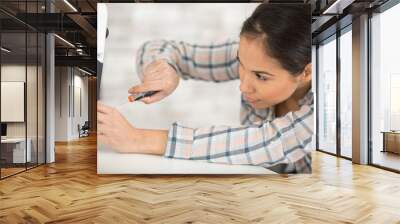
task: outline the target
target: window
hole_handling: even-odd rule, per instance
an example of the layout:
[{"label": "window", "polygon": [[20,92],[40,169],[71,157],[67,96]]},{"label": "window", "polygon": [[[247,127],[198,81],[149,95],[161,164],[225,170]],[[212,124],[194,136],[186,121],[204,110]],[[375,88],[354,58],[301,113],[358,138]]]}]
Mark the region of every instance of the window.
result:
[{"label": "window", "polygon": [[318,149],[324,151],[332,153],[336,153],[336,83],[336,36],[334,35],[318,46],[318,60],[318,106]]},{"label": "window", "polygon": [[343,29],[340,39],[340,145],[340,154],[345,157],[352,158],[352,34],[351,25]]},{"label": "window", "polygon": [[371,81],[371,109],[370,114],[372,123],[371,127],[372,147],[371,160],[372,164],[386,167],[391,169],[400,170],[400,133],[397,134],[390,131],[400,130],[400,102],[399,98],[400,92],[400,64],[398,60],[398,54],[400,51],[400,34],[396,28],[400,19],[400,3],[391,8],[381,13],[374,14],[371,20],[371,58],[372,62]]}]

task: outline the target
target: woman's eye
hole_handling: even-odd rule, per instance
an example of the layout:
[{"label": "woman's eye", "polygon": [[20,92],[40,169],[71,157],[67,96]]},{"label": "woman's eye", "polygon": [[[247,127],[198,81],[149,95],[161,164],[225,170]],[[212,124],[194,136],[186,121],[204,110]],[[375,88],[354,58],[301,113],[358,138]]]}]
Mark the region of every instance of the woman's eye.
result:
[{"label": "woman's eye", "polygon": [[257,78],[258,79],[264,81],[268,79],[267,77],[266,79],[266,77],[259,74],[260,73],[255,73],[255,74]]}]

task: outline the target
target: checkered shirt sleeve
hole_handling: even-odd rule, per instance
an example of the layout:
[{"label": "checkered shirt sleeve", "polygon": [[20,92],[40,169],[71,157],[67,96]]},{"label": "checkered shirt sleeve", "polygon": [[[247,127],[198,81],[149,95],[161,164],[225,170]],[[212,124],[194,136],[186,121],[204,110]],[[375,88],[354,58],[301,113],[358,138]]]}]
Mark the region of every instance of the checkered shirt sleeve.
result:
[{"label": "checkered shirt sleeve", "polygon": [[152,62],[156,60],[163,59],[167,61],[177,72],[183,79],[194,79],[218,82],[233,80],[239,78],[238,67],[239,69],[239,64],[237,58],[238,40],[234,39],[228,39],[218,42],[213,42],[205,45],[197,44],[191,44],[183,41],[163,40],[153,40],[145,42],[139,49],[136,55],[136,66],[137,72],[141,80],[143,80],[143,72],[145,67]]},{"label": "checkered shirt sleeve", "polygon": [[194,160],[199,160],[217,163],[251,165],[262,166],[273,170],[280,173],[311,173],[311,144],[313,133],[313,94],[307,94],[305,99],[302,100],[302,105],[298,111],[290,112],[283,116],[275,118],[270,121],[265,121],[258,124],[234,127],[230,126],[216,126],[197,128],[186,127],[176,122],[170,127],[168,135],[168,141],[165,153],[165,157],[170,158]]}]

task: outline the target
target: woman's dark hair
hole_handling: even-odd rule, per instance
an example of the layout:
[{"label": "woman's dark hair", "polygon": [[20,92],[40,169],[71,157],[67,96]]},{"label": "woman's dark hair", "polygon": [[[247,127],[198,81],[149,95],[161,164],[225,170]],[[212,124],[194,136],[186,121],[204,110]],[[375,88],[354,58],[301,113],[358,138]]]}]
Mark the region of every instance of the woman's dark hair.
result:
[{"label": "woman's dark hair", "polygon": [[266,54],[274,58],[276,58],[283,67],[285,69],[294,75],[301,73],[307,64],[311,62],[311,10],[309,4],[283,4],[263,3],[257,7],[250,17],[246,19],[239,35],[251,38],[262,38]]}]

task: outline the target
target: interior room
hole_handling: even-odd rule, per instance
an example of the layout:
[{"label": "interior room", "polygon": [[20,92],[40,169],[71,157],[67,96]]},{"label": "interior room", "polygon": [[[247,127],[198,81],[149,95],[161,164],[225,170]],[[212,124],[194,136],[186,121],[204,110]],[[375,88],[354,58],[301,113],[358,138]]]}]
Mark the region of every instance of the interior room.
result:
[{"label": "interior room", "polygon": [[[310,4],[312,15],[311,25],[312,39],[312,89],[314,93],[314,137],[312,141],[312,174],[242,174],[237,166],[230,174],[221,174],[219,164],[206,164],[214,167],[217,174],[195,174],[192,161],[186,161],[188,166],[174,166],[174,170],[185,169],[181,174],[143,175],[130,172],[99,173],[98,160],[107,158],[98,156],[97,100],[123,105],[125,99],[117,98],[130,86],[133,79],[122,79],[121,73],[135,73],[131,68],[138,45],[136,37],[122,35],[139,25],[140,7],[154,7],[162,11],[168,7],[169,19],[149,13],[149,23],[159,20],[172,21],[178,16],[172,9],[187,6],[155,0],[1,0],[0,5],[0,115],[1,133],[0,156],[0,223],[270,223],[400,223],[400,171],[400,102],[396,97],[400,92],[400,68],[397,55],[400,50],[400,34],[396,28],[400,17],[400,3],[396,0],[273,0],[265,2],[286,4],[297,3]],[[182,101],[174,101],[200,112],[192,117],[174,107],[168,107],[168,103],[173,101],[173,96],[156,105],[135,104],[131,107],[119,107],[120,112],[135,114],[134,125],[151,124],[144,121],[156,110],[164,116],[150,118],[153,127],[168,125],[173,114],[200,125],[211,121],[204,110],[200,110],[203,103],[215,105],[205,97],[197,101],[190,99],[187,90],[201,91],[207,88],[217,101],[224,95],[216,91],[211,83],[192,84],[198,80],[181,80]],[[218,29],[217,21],[209,30],[233,33],[240,28],[241,16],[249,14],[262,0],[248,1],[217,1],[228,12],[221,13],[221,21],[240,24]],[[187,19],[197,25],[183,31],[193,33],[192,38],[213,39],[219,36],[196,29],[212,16],[202,19]],[[141,157],[131,161],[114,159],[106,161],[116,168],[129,161],[134,168],[148,161]],[[99,4],[107,5],[109,11],[118,15],[112,18],[98,18]],[[238,112],[212,117],[222,123],[238,119]],[[238,94],[231,89],[238,88],[240,79],[223,87],[228,95]],[[165,27],[144,31],[140,35],[159,34]],[[240,110],[233,101],[222,110]],[[199,12],[194,9],[184,9],[188,17]],[[218,7],[208,1],[209,14]],[[101,23],[108,23],[109,30],[99,28]],[[246,5],[239,17],[235,10],[241,10],[240,4]],[[114,69],[109,65],[119,63],[120,67]],[[109,94],[100,95],[105,88]],[[167,162],[159,165],[172,166]],[[118,61],[115,56],[124,57]]]}]

